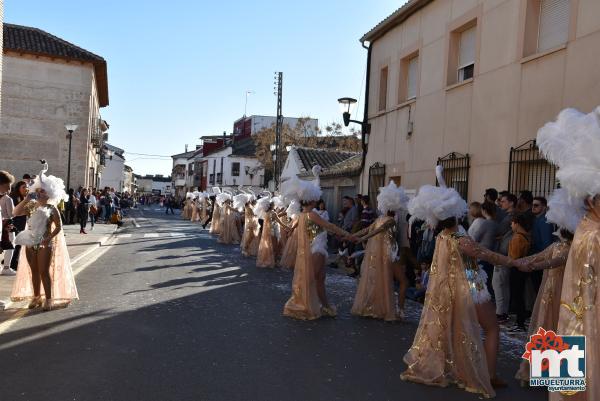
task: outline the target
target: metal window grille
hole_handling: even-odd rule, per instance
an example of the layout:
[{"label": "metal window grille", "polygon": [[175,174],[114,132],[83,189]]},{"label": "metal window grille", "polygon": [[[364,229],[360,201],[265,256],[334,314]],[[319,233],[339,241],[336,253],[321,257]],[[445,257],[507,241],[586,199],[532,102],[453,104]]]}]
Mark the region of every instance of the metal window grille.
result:
[{"label": "metal window grille", "polygon": [[374,206],[377,198],[379,188],[385,186],[385,165],[378,162],[369,167],[369,181],[368,192],[372,207]]},{"label": "metal window grille", "polygon": [[[442,165],[444,169],[443,174],[446,184],[449,188],[453,188],[460,194],[463,199],[468,200],[469,171],[470,167],[470,156],[467,154],[463,154],[455,152],[448,153],[448,155],[438,158],[437,165]],[[436,185],[437,184],[437,177],[436,180]]]},{"label": "metal window grille", "polygon": [[531,140],[515,148],[513,146],[510,151],[508,187],[508,191],[514,194],[518,194],[521,190],[530,190],[536,196],[549,196],[555,188],[560,187],[556,177],[556,166],[548,162],[541,154],[538,148],[535,140]]}]

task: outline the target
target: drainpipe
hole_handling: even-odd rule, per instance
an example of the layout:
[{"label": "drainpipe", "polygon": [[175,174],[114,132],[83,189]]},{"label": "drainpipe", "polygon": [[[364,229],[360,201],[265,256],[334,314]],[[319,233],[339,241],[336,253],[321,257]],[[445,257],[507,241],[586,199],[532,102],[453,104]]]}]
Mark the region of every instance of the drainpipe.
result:
[{"label": "drainpipe", "polygon": [[[363,121],[363,126],[368,123],[368,107],[369,101],[370,79],[371,59],[372,47],[370,43],[368,47],[365,44],[365,40],[361,42],[363,48],[367,49],[367,57],[366,76],[364,108]],[[368,145],[366,141],[364,130],[361,130],[362,134],[361,135],[362,154],[361,167],[361,172],[364,170]]]}]

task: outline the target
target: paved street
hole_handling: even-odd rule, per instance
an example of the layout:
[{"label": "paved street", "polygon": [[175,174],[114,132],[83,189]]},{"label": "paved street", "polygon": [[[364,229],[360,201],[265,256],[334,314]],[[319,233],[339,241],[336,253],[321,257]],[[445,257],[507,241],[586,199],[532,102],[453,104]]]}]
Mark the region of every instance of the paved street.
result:
[{"label": "paved street", "polygon": [[[0,397],[1,401],[26,400],[425,400],[475,400],[479,398],[456,388],[443,389],[402,382],[398,376],[405,367],[401,359],[413,339],[420,311],[416,304],[409,305],[407,322],[394,324],[352,317],[349,313],[356,285],[355,281],[329,269],[328,283],[329,295],[340,311],[339,318],[307,322],[296,321],[282,317],[282,308],[289,295],[292,273],[280,270],[258,270],[252,260],[242,258],[237,247],[221,245],[200,226],[160,212],[153,207],[131,213],[132,218],[107,244],[96,251],[104,253],[76,276],[81,300],[66,309],[47,313],[29,313],[19,319],[0,335]],[[499,366],[501,376],[510,383],[510,388],[498,391],[497,400],[546,400],[545,392],[520,389],[513,377],[523,346],[510,338],[503,338]]]}]

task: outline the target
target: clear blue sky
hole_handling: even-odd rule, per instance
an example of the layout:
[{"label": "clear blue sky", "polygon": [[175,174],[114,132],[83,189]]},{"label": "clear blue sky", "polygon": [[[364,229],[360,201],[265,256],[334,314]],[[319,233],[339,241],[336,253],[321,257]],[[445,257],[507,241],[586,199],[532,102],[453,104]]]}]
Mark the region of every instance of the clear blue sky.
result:
[{"label": "clear blue sky", "polygon": [[[5,0],[5,21],[40,28],[104,57],[108,64],[110,105],[100,111],[110,125],[110,143],[128,152],[167,155],[183,152],[185,144],[193,148],[201,135],[231,132],[234,120],[243,115],[246,89],[254,91],[248,102],[248,114],[274,115],[277,102],[273,94],[273,71],[284,71],[283,112],[285,116],[309,116],[320,119],[320,125],[341,120],[336,99],[343,96],[363,97],[366,52],[357,41],[362,35],[403,4],[406,0],[379,0],[371,1],[317,0],[294,1],[280,0],[231,1],[155,0],[106,0],[102,2],[78,0]],[[171,159],[145,159],[126,153],[127,161],[138,174],[171,174]]]}]

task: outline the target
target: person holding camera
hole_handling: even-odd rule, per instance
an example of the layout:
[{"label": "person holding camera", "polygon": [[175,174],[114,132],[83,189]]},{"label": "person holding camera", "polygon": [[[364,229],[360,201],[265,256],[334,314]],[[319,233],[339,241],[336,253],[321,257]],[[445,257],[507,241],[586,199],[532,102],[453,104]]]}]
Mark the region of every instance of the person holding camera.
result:
[{"label": "person holding camera", "polygon": [[3,267],[0,271],[0,275],[14,275],[17,273],[10,267],[14,250],[15,229],[12,221],[14,204],[9,194],[12,185],[14,181],[14,176],[5,171],[0,171],[0,214],[2,222],[0,247],[4,254],[4,258]]}]

